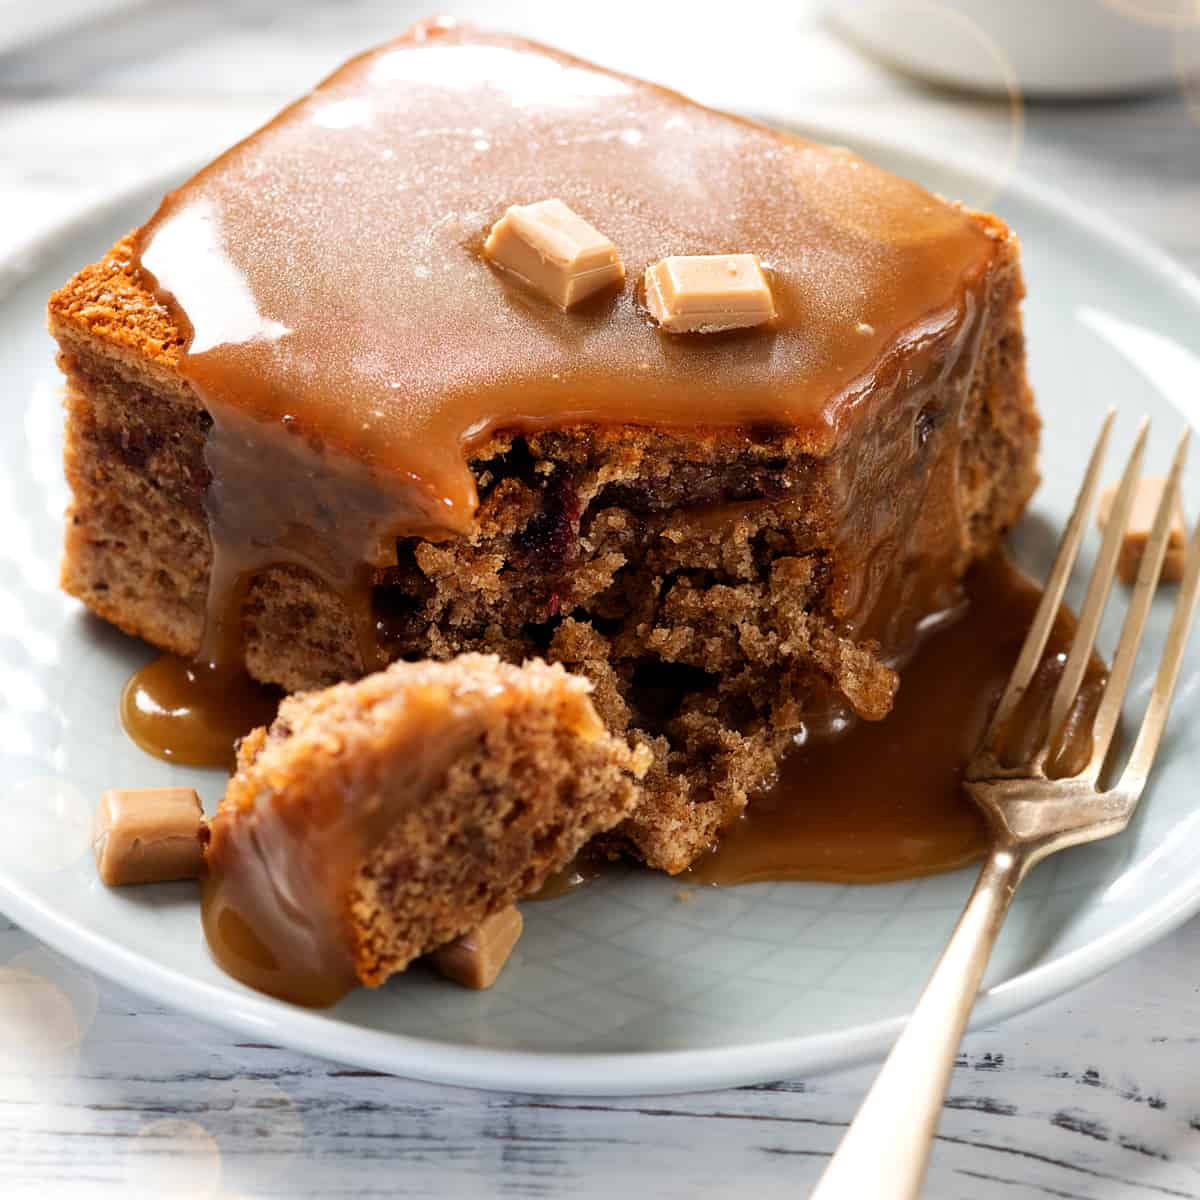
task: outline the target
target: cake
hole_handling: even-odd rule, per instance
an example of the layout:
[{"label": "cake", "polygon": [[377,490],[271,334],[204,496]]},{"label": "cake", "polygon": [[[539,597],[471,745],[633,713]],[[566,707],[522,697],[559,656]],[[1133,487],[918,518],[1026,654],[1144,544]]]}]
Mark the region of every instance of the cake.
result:
[{"label": "cake", "polygon": [[[994,549],[1035,488],[1038,421],[1025,375],[1018,241],[999,218],[962,209],[853,155],[705,108],[677,94],[524,40],[434,20],[353,61],[165,199],[157,214],[51,297],[50,324],[68,382],[66,468],[72,494],[61,583],[98,615],[169,652],[237,666],[293,692],[359,677],[393,660],[444,660],[479,651],[516,663],[538,655],[586,676],[607,729],[653,756],[637,809],[605,841],[669,873],[683,871],[741,812],[796,740],[887,716],[919,622],[954,603],[967,566]],[[624,260],[624,284],[564,312],[485,261],[485,237],[507,207],[557,197],[612,241]],[[664,255],[755,254],[771,282],[772,320],[730,333],[671,333],[650,319],[638,281]]]},{"label": "cake", "polygon": [[397,663],[362,680],[284,699],[273,725],[255,730],[240,746],[237,767],[211,825],[203,887],[204,925],[209,944],[226,970],[254,987],[302,1004],[327,1005],[359,983],[376,987],[415,959],[475,930],[514,901],[534,892],[590,839],[628,817],[650,755],[607,733],[590,701],[587,681],[536,660],[517,668],[489,655],[466,654],[449,663]]}]

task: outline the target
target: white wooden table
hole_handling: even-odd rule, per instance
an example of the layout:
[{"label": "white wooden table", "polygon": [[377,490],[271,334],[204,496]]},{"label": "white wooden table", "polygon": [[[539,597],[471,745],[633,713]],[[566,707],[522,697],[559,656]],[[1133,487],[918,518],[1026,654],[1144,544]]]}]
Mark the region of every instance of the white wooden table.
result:
[{"label": "white wooden table", "polygon": [[[517,1196],[803,1196],[872,1077],[870,1070],[692,1097],[593,1101],[470,1092],[350,1070],[242,1039],[153,1005],[62,960],[0,917],[0,1197]],[[40,0],[57,31],[39,39],[29,3],[0,2],[0,227],[30,234],[143,175],[195,161],[221,148],[356,49],[383,39],[420,12],[414,5],[368,0],[251,3]],[[936,1199],[1200,1197],[1200,919],[1092,984],[1034,1014],[968,1037],[950,1088],[927,1193]],[[891,76],[832,40],[804,4],[740,4],[732,21],[725,6],[606,3],[603,31],[589,42],[578,24],[580,5],[484,3],[456,6],[491,23],[529,30],[632,70],[658,75],[717,101],[821,124],[855,122],[866,132],[933,145],[968,143],[1004,173],[1012,125],[1009,107],[949,96]],[[1200,124],[1177,95],[1130,103],[1030,108],[1015,167],[1133,225],[1200,271]],[[729,64],[745,48],[752,71],[714,86],[685,53],[657,53],[665,35]]]}]

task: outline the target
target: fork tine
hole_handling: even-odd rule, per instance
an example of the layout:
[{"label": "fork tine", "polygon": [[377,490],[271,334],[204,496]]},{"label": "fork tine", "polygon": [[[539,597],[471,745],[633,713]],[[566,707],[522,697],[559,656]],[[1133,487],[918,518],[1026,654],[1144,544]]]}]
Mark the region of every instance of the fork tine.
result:
[{"label": "fork tine", "polygon": [[1166,484],[1161,497],[1141,563],[1109,677],[1093,725],[1093,755],[1085,775],[1094,782],[1099,776],[1116,728],[1167,549],[1182,471],[1188,447],[1190,427],[1185,427],[1179,441]]},{"label": "fork tine", "polygon": [[1059,610],[1063,595],[1076,559],[1093,501],[1116,413],[1115,408],[1110,408],[1101,427],[1072,512],[1065,529],[1039,604],[1015,665],[981,743],[981,749],[995,751],[997,742],[1025,693],[1038,667]]},{"label": "fork tine", "polygon": [[1144,785],[1157,751],[1163,733],[1200,595],[1200,521],[1193,531],[1188,547],[1185,573],[1174,611],[1165,649],[1161,660],[1148,707],[1128,762],[1120,780],[1119,789],[1138,795]]},{"label": "fork tine", "polygon": [[1101,549],[1091,576],[1067,659],[1053,696],[1047,728],[1047,741],[1039,760],[1043,759],[1072,707],[1092,653],[1099,626],[1111,589],[1121,542],[1126,528],[1141,468],[1148,431],[1148,420],[1143,417],[1135,444],[1127,462],[1107,523]]}]

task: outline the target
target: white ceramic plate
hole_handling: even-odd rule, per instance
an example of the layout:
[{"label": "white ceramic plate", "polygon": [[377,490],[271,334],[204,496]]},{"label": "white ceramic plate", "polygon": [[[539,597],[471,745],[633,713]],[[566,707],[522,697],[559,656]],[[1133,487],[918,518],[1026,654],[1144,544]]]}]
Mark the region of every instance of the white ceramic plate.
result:
[{"label": "white ceramic plate", "polygon": [[[194,889],[184,884],[110,892],[98,883],[86,846],[92,808],[106,786],[193,783],[212,809],[223,786],[218,773],[171,767],[145,756],[122,735],[116,711],[121,684],[150,651],[90,617],[55,589],[65,490],[61,477],[59,383],[42,317],[47,293],[152,210],[161,181],[65,228],[54,239],[0,260],[0,317],[4,394],[0,414],[0,797],[0,907],[34,934],[88,966],[162,1002],[270,1041],[349,1063],[437,1081],[549,1093],[653,1093],[735,1084],[830,1068],[882,1053],[913,1001],[970,888],[971,872],[878,887],[770,883],[726,890],[696,889],[687,904],[676,899],[682,883],[633,869],[557,901],[526,906],[527,932],[500,983],[489,993],[464,992],[419,968],[377,992],[358,991],[328,1013],[301,1010],[254,993],[225,976],[210,960],[201,938]],[[1127,445],[1138,414],[1152,414],[1150,468],[1161,468],[1183,421],[1196,422],[1200,396],[1200,284],[1155,250],[1037,189],[1009,185],[994,204],[1022,235],[1030,293],[1026,309],[1033,379],[1045,418],[1044,483],[1014,543],[1020,562],[1043,575],[1101,415],[1109,403],[1121,406],[1117,446]],[[1189,652],[1157,775],[1132,828],[1117,840],[1061,855],[1034,871],[1017,900],[995,955],[974,1020],[990,1023],[1071,988],[1160,936],[1200,909],[1200,830],[1195,783],[1200,762],[1200,649]],[[840,132],[835,136],[951,196],[985,196],[986,178]],[[1160,601],[1151,617],[1148,645],[1161,645],[1169,613]],[[1200,511],[1200,459],[1184,486],[1189,514]],[[1131,694],[1134,703],[1145,695],[1153,664],[1142,661]],[[1103,636],[1113,645],[1117,614],[1110,614]]]}]

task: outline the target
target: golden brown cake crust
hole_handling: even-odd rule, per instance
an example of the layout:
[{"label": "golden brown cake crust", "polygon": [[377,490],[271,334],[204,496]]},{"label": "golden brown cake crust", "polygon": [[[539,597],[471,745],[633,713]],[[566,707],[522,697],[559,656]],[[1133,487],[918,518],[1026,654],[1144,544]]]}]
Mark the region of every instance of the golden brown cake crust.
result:
[{"label": "golden brown cake crust", "polygon": [[189,335],[148,287],[133,264],[133,237],[133,233],[118,241],[102,259],[85,267],[50,297],[48,309],[50,333],[68,346],[76,342],[101,343],[110,357],[129,366],[136,376],[178,380],[175,373]]}]

